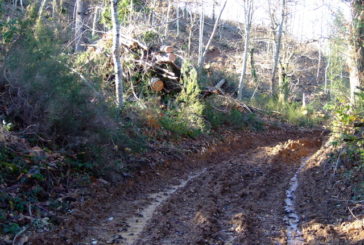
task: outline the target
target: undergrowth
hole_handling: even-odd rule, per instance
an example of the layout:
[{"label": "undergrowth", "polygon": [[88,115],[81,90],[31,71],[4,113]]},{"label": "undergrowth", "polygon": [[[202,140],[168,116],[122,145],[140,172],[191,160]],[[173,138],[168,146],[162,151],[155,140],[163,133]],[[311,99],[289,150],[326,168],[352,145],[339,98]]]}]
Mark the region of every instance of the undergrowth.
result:
[{"label": "undergrowth", "polygon": [[332,111],[333,117],[331,124],[334,138],[333,144],[342,147],[342,152],[337,154],[338,159],[342,158],[341,165],[336,166],[343,171],[339,171],[340,178],[346,179],[344,180],[352,186],[352,200],[360,202],[364,200],[364,92],[360,92],[357,96],[355,105],[351,105],[348,101],[341,101],[339,103],[328,108]]},{"label": "undergrowth", "polygon": [[255,96],[253,100],[248,102],[254,106],[260,108],[264,110],[273,116],[277,116],[281,119],[286,121],[294,125],[310,127],[322,124],[326,120],[325,116],[320,113],[320,109],[316,108],[313,104],[309,104],[303,107],[301,103],[295,102],[288,102],[282,103],[276,98],[262,94],[260,94]]}]

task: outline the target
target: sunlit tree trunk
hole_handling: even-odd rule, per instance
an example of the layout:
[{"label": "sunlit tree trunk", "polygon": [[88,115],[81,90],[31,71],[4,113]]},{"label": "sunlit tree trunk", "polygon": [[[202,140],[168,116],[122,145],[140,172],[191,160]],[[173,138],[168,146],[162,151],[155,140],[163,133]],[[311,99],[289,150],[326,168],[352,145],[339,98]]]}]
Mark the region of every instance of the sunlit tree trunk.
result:
[{"label": "sunlit tree trunk", "polygon": [[358,91],[358,87],[360,86],[360,74],[356,61],[356,57],[355,53],[353,49],[351,49],[350,52],[347,63],[349,67],[349,71],[350,87],[350,97],[352,104],[355,104],[355,93],[359,92]]},{"label": "sunlit tree trunk", "polygon": [[190,15],[190,21],[189,30],[188,43],[188,47],[187,51],[189,56],[191,55],[192,48],[192,44],[193,30],[195,25],[196,19],[196,18],[193,12],[191,10]]},{"label": "sunlit tree trunk", "polygon": [[171,10],[171,0],[167,0],[168,2],[167,13],[166,20],[165,29],[164,36],[166,37],[168,33],[169,29],[170,14]]},{"label": "sunlit tree trunk", "polygon": [[243,58],[242,69],[239,81],[238,92],[238,99],[241,100],[242,98],[243,87],[244,85],[246,73],[249,48],[250,36],[252,23],[253,11],[254,6],[253,5],[253,0],[246,0],[244,3],[244,14],[245,24],[244,43],[244,47]]},{"label": "sunlit tree trunk", "polygon": [[285,12],[286,8],[286,0],[282,0],[281,5],[281,19],[276,33],[275,44],[275,49],[273,63],[272,71],[271,84],[270,91],[272,95],[276,95],[276,76],[280,53],[282,36],[283,34],[283,28],[285,20],[286,14]]},{"label": "sunlit tree trunk", "polygon": [[123,106],[123,90],[122,71],[121,58],[120,37],[120,25],[117,12],[118,6],[118,0],[111,0],[111,8],[112,26],[113,42],[112,51],[114,67],[115,79],[115,88],[116,104],[119,108]]},{"label": "sunlit tree trunk", "polygon": [[41,21],[42,15],[43,15],[43,11],[45,7],[47,0],[42,0],[38,13],[38,22]]},{"label": "sunlit tree trunk", "polygon": [[279,64],[278,71],[278,86],[279,90],[278,95],[278,101],[283,104],[286,103],[286,102],[288,98],[288,88],[287,79],[286,68],[283,64]]},{"label": "sunlit tree trunk", "polygon": [[75,29],[75,38],[74,36],[75,44],[75,52],[79,52],[83,50],[82,46],[83,26],[84,5],[84,4],[83,0],[77,0],[76,3],[76,10]]},{"label": "sunlit tree trunk", "polygon": [[180,19],[179,21],[180,17],[180,12],[178,3],[176,3],[176,11],[175,9],[176,13],[176,24],[177,32],[177,36],[179,36],[180,32]]},{"label": "sunlit tree trunk", "polygon": [[319,84],[320,73],[321,69],[322,51],[321,50],[321,41],[319,41],[318,44],[318,50],[319,54],[317,67],[316,76],[316,83]]},{"label": "sunlit tree trunk", "polygon": [[363,0],[353,0],[351,4],[352,12],[351,38],[350,41],[350,53],[348,59],[348,63],[350,71],[350,92],[352,104],[355,104],[356,96],[355,94],[359,91],[358,87],[364,87],[364,5]]},{"label": "sunlit tree trunk", "polygon": [[54,0],[52,2],[52,17],[54,18],[56,14],[57,10],[57,2],[58,1]]},{"label": "sunlit tree trunk", "polygon": [[95,37],[96,31],[97,18],[98,18],[99,7],[95,7],[94,11],[94,15],[92,27],[92,37]]},{"label": "sunlit tree trunk", "polygon": [[216,19],[215,12],[216,6],[216,2],[217,1],[213,0],[212,7],[212,19],[214,23],[215,21],[215,17]]},{"label": "sunlit tree trunk", "polygon": [[198,64],[202,63],[203,48],[204,44],[203,42],[204,32],[204,9],[203,2],[201,3],[200,12],[200,16],[199,33],[199,37],[198,54]]},{"label": "sunlit tree trunk", "polygon": [[325,69],[325,73],[324,84],[324,93],[327,94],[328,94],[328,74],[330,66],[330,63],[331,61],[329,56]]}]

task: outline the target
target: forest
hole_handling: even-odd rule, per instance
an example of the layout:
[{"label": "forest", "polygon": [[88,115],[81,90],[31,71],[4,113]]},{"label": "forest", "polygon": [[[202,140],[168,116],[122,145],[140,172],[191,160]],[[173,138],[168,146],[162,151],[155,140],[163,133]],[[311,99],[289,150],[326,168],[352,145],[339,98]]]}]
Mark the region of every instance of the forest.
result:
[{"label": "forest", "polygon": [[0,244],[22,245],[103,244],[148,245],[329,244],[364,244],[364,0],[0,0]]}]

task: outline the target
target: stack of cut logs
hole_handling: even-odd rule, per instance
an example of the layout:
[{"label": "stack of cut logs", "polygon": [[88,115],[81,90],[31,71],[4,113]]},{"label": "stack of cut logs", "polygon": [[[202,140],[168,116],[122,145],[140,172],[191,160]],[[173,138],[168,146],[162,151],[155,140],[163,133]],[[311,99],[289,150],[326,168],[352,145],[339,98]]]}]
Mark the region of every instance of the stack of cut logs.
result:
[{"label": "stack of cut logs", "polygon": [[[161,51],[154,54],[155,55],[156,65],[168,64],[172,64],[177,68],[177,66],[173,64],[175,62],[177,57],[174,53],[174,48],[171,46],[161,46],[160,50]],[[165,83],[160,77],[156,76],[152,77],[149,84],[152,90],[158,92],[162,91],[165,87]],[[175,81],[179,79],[176,76],[176,74],[171,74],[171,71],[163,71],[162,69],[158,69],[159,73],[156,75],[160,75],[166,79],[170,79]],[[166,74],[161,74],[160,72],[164,73]]]},{"label": "stack of cut logs", "polygon": [[[165,45],[158,47],[148,47],[142,43],[135,39],[121,34],[121,43],[124,48],[122,56],[125,59],[131,60],[135,65],[133,70],[126,70],[123,76],[130,77],[134,74],[139,73],[148,74],[148,77],[150,77],[149,84],[150,89],[156,92],[165,92],[163,93],[179,92],[181,88],[180,80],[181,76],[181,68],[176,64],[177,56],[174,52],[175,51],[173,46]],[[205,87],[202,91],[202,97],[204,98],[216,94],[224,94],[222,88],[225,84],[225,79],[222,79],[214,86]],[[104,53],[108,43],[112,41],[112,35],[107,33],[103,37],[97,44],[96,46],[89,46],[97,53]]]},{"label": "stack of cut logs", "polygon": [[[148,47],[142,43],[135,39],[121,34],[120,38],[121,38],[120,42],[123,47],[122,56],[124,60],[130,61],[135,65],[130,69],[124,69],[124,76],[130,78],[136,74],[148,74],[147,77],[151,77],[149,83],[150,89],[156,92],[170,93],[173,92],[180,92],[182,87],[180,83],[181,77],[181,68],[176,64],[177,56],[174,52],[174,47],[165,45],[158,47]],[[204,87],[201,91],[201,98],[206,98],[213,95],[231,98],[234,102],[234,107],[250,112],[254,110],[240,101],[233,99],[224,92],[223,88],[227,83],[225,79],[222,79],[213,86]],[[95,44],[88,45],[88,51],[95,53],[94,57],[96,57],[103,53],[107,56],[109,56],[106,49],[112,41],[112,37],[111,33],[107,33]],[[111,57],[110,58],[110,65],[113,65]]]},{"label": "stack of cut logs", "polygon": [[132,38],[124,36],[121,36],[121,44],[124,46],[126,53],[131,53],[134,60],[133,61],[136,65],[135,72],[139,72],[148,73],[152,75],[149,84],[152,91],[159,92],[163,91],[167,93],[180,90],[180,84],[179,84],[181,72],[179,66],[175,64],[177,57],[174,53],[174,47],[165,45],[157,49],[154,47],[150,48],[146,46],[138,41]]}]

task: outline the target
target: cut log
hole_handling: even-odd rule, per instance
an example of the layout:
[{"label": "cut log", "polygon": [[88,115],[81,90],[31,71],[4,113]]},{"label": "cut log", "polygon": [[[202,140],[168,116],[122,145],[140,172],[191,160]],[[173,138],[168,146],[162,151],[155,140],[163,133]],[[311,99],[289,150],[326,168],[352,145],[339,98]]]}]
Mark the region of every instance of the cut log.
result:
[{"label": "cut log", "polygon": [[166,53],[168,54],[160,54],[156,56],[157,63],[174,63],[176,60],[177,56],[175,54],[171,53]]},{"label": "cut log", "polygon": [[151,89],[156,92],[159,92],[163,90],[164,86],[164,82],[157,77],[153,77],[150,81],[149,86],[150,84]]},{"label": "cut log", "polygon": [[163,45],[162,47],[161,45],[160,51],[162,52],[169,53],[173,53],[174,51],[174,47],[170,46]]}]

